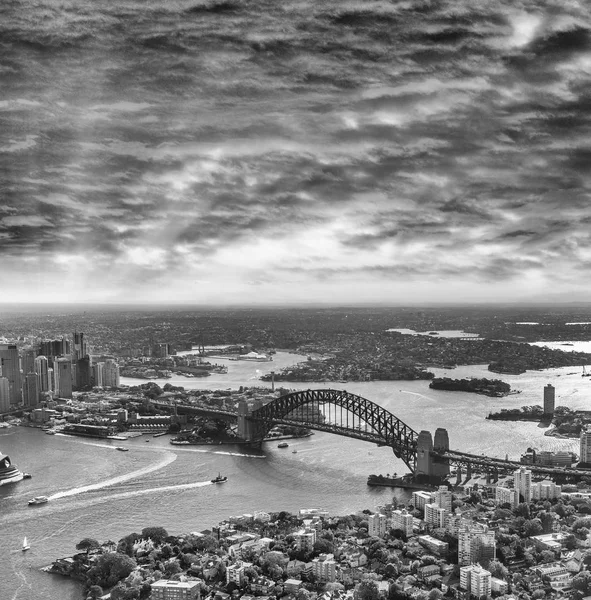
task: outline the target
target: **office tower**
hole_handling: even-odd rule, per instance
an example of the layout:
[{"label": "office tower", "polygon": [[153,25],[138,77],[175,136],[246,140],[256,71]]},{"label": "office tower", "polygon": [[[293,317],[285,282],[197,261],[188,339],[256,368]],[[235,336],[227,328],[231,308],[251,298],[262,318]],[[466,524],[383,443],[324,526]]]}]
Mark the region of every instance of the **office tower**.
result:
[{"label": "office tower", "polygon": [[104,387],[118,387],[120,384],[120,377],[119,366],[113,359],[109,359],[105,361],[103,369],[104,369],[103,375]]},{"label": "office tower", "polygon": [[544,392],[543,396],[544,402],[544,414],[549,415],[553,415],[555,407],[555,388],[551,384],[547,384],[544,388]]},{"label": "office tower", "polygon": [[92,365],[90,355],[85,355],[85,356],[77,360],[75,364],[75,375],[76,389],[80,390],[89,389],[92,385]]},{"label": "office tower", "polygon": [[105,362],[100,362],[92,365],[92,373],[93,385],[97,387],[104,387],[104,368]]},{"label": "office tower", "polygon": [[514,472],[514,489],[518,491],[522,499],[520,500],[523,502],[529,502],[531,499],[532,471],[523,467],[521,467]]},{"label": "office tower", "polygon": [[72,398],[72,363],[67,359],[57,359],[54,363],[54,371],[56,391],[56,395],[61,398]]},{"label": "office tower", "polygon": [[587,463],[591,462],[591,430],[583,429],[580,434],[580,462]]},{"label": "office tower", "polygon": [[0,364],[2,376],[7,378],[9,382],[10,392],[10,402],[14,407],[22,403],[22,388],[20,368],[20,364],[17,345],[8,344],[0,344]]},{"label": "office tower", "polygon": [[460,568],[460,588],[469,591],[471,596],[478,598],[485,597],[489,597],[491,594],[491,573],[479,565],[474,565],[464,566]]},{"label": "office tower", "polygon": [[28,350],[23,353],[21,364],[22,366],[22,371],[23,375],[30,373],[35,371],[34,364],[35,364],[36,352],[33,350]]},{"label": "office tower", "polygon": [[23,381],[23,402],[25,407],[29,408],[33,408],[37,407],[39,400],[38,381],[37,374],[33,372],[25,374]]},{"label": "office tower", "polygon": [[469,565],[473,563],[479,563],[487,567],[490,561],[496,557],[496,550],[495,535],[494,531],[489,531],[487,526],[479,523],[465,521],[459,526],[458,537],[458,563],[462,566]]},{"label": "office tower", "polygon": [[385,535],[388,530],[387,519],[385,515],[381,514],[374,514],[368,516],[368,535],[371,536],[381,537]]},{"label": "office tower", "polygon": [[34,371],[37,375],[38,385],[38,390],[40,393],[50,391],[49,375],[48,370],[49,370],[47,357],[43,356],[37,356],[34,362]]},{"label": "office tower", "polygon": [[55,384],[54,369],[52,368],[48,368],[47,370],[48,384],[48,391],[53,392],[55,391]]},{"label": "office tower", "polygon": [[439,486],[437,491],[433,492],[433,503],[439,507],[444,509],[449,512],[453,511],[452,510],[452,492],[445,486]]},{"label": "office tower", "polygon": [[51,359],[62,356],[69,355],[70,353],[70,342],[64,337],[60,340],[55,340],[45,341],[41,342],[39,349],[39,355],[45,356],[49,359]]},{"label": "office tower", "polygon": [[9,412],[11,408],[10,401],[10,387],[8,378],[4,377],[0,377],[0,413],[4,413]]},{"label": "office tower", "polygon": [[72,362],[76,362],[88,355],[88,350],[85,338],[84,337],[84,333],[75,332],[73,335]]}]

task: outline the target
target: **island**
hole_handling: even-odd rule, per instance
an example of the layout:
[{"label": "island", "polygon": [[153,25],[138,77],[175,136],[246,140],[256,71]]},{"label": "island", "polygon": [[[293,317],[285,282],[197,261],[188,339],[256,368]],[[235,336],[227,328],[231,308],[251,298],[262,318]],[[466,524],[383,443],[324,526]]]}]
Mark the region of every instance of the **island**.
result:
[{"label": "island", "polygon": [[433,389],[453,391],[463,391],[490,396],[499,397],[505,396],[511,393],[511,388],[510,384],[497,379],[478,378],[462,379],[454,379],[448,377],[434,378],[428,386]]}]

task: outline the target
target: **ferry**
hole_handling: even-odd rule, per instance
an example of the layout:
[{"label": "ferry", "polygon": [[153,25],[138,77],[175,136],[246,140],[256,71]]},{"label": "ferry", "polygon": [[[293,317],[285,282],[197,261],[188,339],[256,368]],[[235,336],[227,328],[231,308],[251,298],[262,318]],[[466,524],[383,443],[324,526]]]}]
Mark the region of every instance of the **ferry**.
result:
[{"label": "ferry", "polygon": [[33,506],[47,503],[49,500],[49,498],[45,496],[38,496],[29,500],[28,503],[29,506]]},{"label": "ferry", "polygon": [[16,466],[12,465],[9,457],[0,453],[0,486],[21,481],[24,477],[24,473],[19,470]]},{"label": "ferry", "polygon": [[218,476],[210,481],[214,484],[226,482],[228,478],[225,476],[221,476],[220,472],[219,474],[218,472]]}]

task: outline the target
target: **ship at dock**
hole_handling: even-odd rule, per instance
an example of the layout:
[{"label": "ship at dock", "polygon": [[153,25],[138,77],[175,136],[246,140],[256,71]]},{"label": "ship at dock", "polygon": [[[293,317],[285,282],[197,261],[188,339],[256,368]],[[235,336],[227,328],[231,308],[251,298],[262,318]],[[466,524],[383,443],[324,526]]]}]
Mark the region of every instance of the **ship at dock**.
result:
[{"label": "ship at dock", "polygon": [[11,463],[9,456],[0,453],[0,486],[21,481],[24,477],[24,473]]}]

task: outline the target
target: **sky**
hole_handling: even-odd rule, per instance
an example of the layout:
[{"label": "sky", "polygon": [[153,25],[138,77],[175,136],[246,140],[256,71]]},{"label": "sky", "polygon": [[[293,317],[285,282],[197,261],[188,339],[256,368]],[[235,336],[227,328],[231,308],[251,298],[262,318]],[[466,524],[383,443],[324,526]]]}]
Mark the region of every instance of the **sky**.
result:
[{"label": "sky", "polygon": [[4,9],[0,34],[0,302],[214,304],[383,303],[583,301],[591,299],[591,133],[591,5],[585,0],[393,0],[389,1],[235,0],[11,0]]}]

